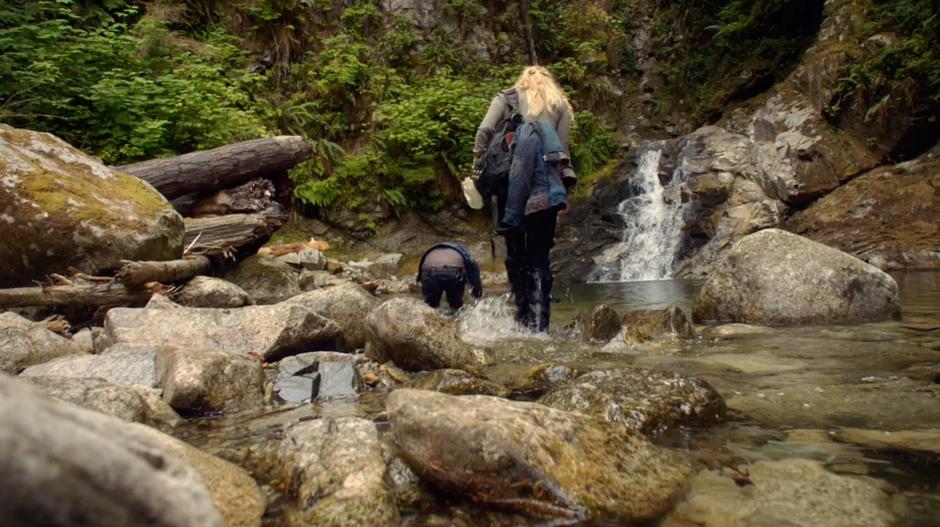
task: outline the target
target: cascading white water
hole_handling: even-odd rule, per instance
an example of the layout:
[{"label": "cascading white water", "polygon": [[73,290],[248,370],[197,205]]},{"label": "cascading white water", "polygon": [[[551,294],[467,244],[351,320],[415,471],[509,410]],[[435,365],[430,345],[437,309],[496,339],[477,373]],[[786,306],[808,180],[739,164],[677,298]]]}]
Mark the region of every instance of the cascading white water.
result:
[{"label": "cascading white water", "polygon": [[618,209],[625,226],[622,241],[607,248],[595,258],[595,268],[589,277],[590,282],[619,282],[667,279],[671,277],[674,258],[681,238],[684,207],[680,198],[681,171],[677,169],[667,187],[663,187],[659,178],[659,165],[662,151],[652,148],[641,155],[634,184],[639,192],[619,204]]}]

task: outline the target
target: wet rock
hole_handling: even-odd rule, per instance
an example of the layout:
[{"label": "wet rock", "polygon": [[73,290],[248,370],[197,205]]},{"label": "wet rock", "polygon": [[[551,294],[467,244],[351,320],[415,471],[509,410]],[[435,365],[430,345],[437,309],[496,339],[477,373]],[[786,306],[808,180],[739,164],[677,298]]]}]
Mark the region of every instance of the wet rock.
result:
[{"label": "wet rock", "polygon": [[155,347],[136,345],[121,345],[110,348],[107,353],[94,355],[84,355],[63,357],[46,363],[30,367],[22,372],[21,376],[52,376],[76,378],[97,378],[118,384],[137,384],[149,387],[157,387],[157,380],[155,362],[156,355],[162,351]]},{"label": "wet rock", "polygon": [[234,308],[252,304],[253,300],[247,292],[233,283],[217,278],[206,276],[197,276],[190,280],[174,297],[178,304],[189,307]]},{"label": "wet rock", "polygon": [[283,469],[282,480],[291,482],[288,492],[296,497],[301,509],[292,515],[292,524],[328,526],[369,525],[398,525],[399,514],[386,478],[386,468],[375,425],[371,421],[350,417],[302,422],[291,427],[279,447],[279,455]]},{"label": "wet rock", "polygon": [[167,447],[168,443],[189,447],[144,425],[129,423],[102,413],[86,410],[42,395],[22,381],[0,375],[0,463],[7,473],[17,476],[0,478],[0,495],[5,496],[0,508],[5,522],[15,525],[71,526],[88,524],[138,526],[222,526],[224,522],[198,472],[181,458],[177,451]]},{"label": "wet rock", "polygon": [[0,372],[17,373],[30,366],[44,363],[56,358],[87,353],[87,349],[12,312],[0,313]]},{"label": "wet rock", "polygon": [[599,343],[605,343],[615,336],[621,327],[621,323],[619,315],[610,307],[606,305],[601,305],[589,310],[578,314],[574,322],[574,326],[579,332],[580,338],[585,341]]},{"label": "wet rock", "polygon": [[155,310],[128,308],[115,308],[108,311],[104,326],[108,339],[115,344],[151,345],[208,350],[218,350],[239,354],[254,354],[269,360],[294,352],[321,349],[335,349],[341,329],[333,322],[300,305],[283,303],[269,306],[249,306],[235,309],[183,308],[168,310]]},{"label": "wet rock", "polygon": [[428,372],[418,372],[412,375],[410,380],[407,384],[408,387],[417,389],[430,390],[452,395],[488,395],[500,397],[505,397],[509,395],[509,389],[503,386],[460,370],[450,369],[442,369]]},{"label": "wet rock", "polygon": [[940,429],[903,430],[893,431],[874,430],[851,428],[843,428],[834,435],[834,439],[839,442],[856,444],[870,449],[900,452],[904,452],[933,457],[940,457]]},{"label": "wet rock", "polygon": [[304,403],[320,398],[354,395],[362,390],[363,382],[356,366],[359,356],[339,353],[323,352],[315,352],[296,355],[281,360],[278,365],[278,375],[274,390],[275,395],[281,402],[296,403]]},{"label": "wet rock", "polygon": [[671,501],[681,490],[691,470],[687,461],[678,454],[652,445],[638,433],[579,414],[560,411],[536,404],[515,402],[488,396],[451,396],[429,391],[404,389],[392,392],[386,402],[392,435],[401,454],[422,479],[444,491],[467,496],[480,503],[526,513],[533,516],[571,521],[585,520],[629,523],[656,518],[668,510]]},{"label": "wet rock", "polygon": [[839,527],[852,525],[887,526],[895,525],[896,519],[891,510],[891,497],[888,484],[874,479],[836,475],[826,471],[819,462],[800,459],[790,459],[779,461],[761,461],[740,469],[742,474],[706,470],[693,479],[688,495],[663,522],[663,527],[684,527],[691,526],[714,527],[733,525],[745,527],[761,527],[771,525],[810,525],[824,527]]},{"label": "wet rock", "polygon": [[535,367],[519,378],[513,379],[507,385],[513,394],[530,398],[540,397],[557,386],[585,374],[587,370],[549,363],[540,365]]},{"label": "wet rock", "polygon": [[415,298],[393,298],[373,310],[366,319],[367,337],[366,356],[378,362],[393,361],[401,368],[411,371],[451,368],[464,370],[472,374],[478,374],[480,368],[486,365],[487,359],[484,351],[472,347],[461,340],[454,322],[449,320],[432,308]]},{"label": "wet rock", "polygon": [[179,419],[177,414],[160,396],[155,390],[139,385],[115,384],[99,378],[76,378],[56,376],[31,376],[22,378],[47,395],[83,408],[110,415],[129,422],[137,422],[156,427],[176,425]]},{"label": "wet rock", "polygon": [[157,355],[155,364],[158,384],[163,388],[163,398],[174,408],[181,411],[194,412],[237,411],[263,404],[264,376],[261,362],[253,357],[212,350],[168,348]]},{"label": "wet rock", "polygon": [[625,425],[632,430],[637,430],[647,434],[658,433],[666,429],[681,425],[705,425],[721,421],[725,413],[725,403],[719,394],[706,381],[672,372],[634,368],[602,370],[590,372],[552,390],[539,399],[539,403],[562,410],[582,413]]},{"label": "wet rock", "polygon": [[0,214],[0,268],[5,269],[0,278],[0,287],[26,286],[50,273],[64,273],[69,265],[91,272],[114,268],[120,260],[167,260],[181,257],[184,227],[182,218],[162,196],[143,180],[117,172],[52,135],[0,125],[0,203],[5,204]]},{"label": "wet rock", "polygon": [[710,276],[695,300],[693,314],[696,321],[729,321],[759,324],[819,324],[889,319],[900,315],[897,284],[889,275],[847,254],[799,236],[776,229],[769,229],[744,237],[730,250],[716,272]]},{"label": "wet rock", "polygon": [[254,255],[244,260],[233,270],[228,273],[225,279],[241,287],[257,304],[273,304],[288,299],[301,293],[297,271],[287,264],[272,256],[260,255]]},{"label": "wet rock", "polygon": [[314,290],[291,299],[289,304],[302,306],[320,315],[336,322],[342,331],[345,342],[351,347],[360,348],[364,346],[366,341],[366,325],[365,321],[368,314],[379,305],[380,301],[356,284],[345,283],[337,286]]},{"label": "wet rock", "polygon": [[679,308],[675,306],[671,308],[655,310],[635,310],[624,315],[622,322],[624,340],[630,344],[640,344],[664,338],[690,338],[694,336],[694,331],[685,313]]},{"label": "wet rock", "polygon": [[760,335],[766,335],[774,333],[776,330],[770,327],[748,324],[736,323],[724,324],[716,326],[709,326],[705,328],[705,336],[720,339],[728,339],[745,338]]}]

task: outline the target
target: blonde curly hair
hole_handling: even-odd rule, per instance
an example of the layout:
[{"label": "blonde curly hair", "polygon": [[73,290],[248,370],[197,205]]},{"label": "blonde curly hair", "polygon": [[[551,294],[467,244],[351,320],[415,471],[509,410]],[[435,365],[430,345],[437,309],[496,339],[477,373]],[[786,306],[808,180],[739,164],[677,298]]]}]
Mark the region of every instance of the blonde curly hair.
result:
[{"label": "blonde curly hair", "polygon": [[541,66],[528,66],[521,73],[514,86],[520,93],[525,95],[527,104],[526,120],[535,120],[545,110],[553,112],[563,105],[571,122],[574,122],[574,112],[563,90],[548,70]]}]

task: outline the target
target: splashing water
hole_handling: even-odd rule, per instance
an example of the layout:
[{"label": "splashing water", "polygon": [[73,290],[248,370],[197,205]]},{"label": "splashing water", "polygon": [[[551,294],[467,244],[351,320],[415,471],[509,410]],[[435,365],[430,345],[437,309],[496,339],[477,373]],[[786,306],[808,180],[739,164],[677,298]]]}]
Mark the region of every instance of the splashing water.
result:
[{"label": "splashing water", "polygon": [[678,188],[682,181],[681,171],[677,169],[667,187],[663,187],[659,178],[659,165],[662,152],[654,149],[645,151],[641,156],[634,184],[640,192],[620,202],[618,212],[623,219],[625,226],[622,241],[609,247],[595,258],[595,268],[589,277],[590,282],[619,282],[669,279],[672,275],[673,262],[681,237],[684,208]]},{"label": "splashing water", "polygon": [[491,346],[501,341],[521,339],[535,339],[548,340],[548,335],[530,332],[515,322],[514,317],[515,306],[508,299],[508,294],[498,297],[487,297],[472,305],[462,309],[458,316],[458,328],[461,338],[468,343],[479,346]]}]

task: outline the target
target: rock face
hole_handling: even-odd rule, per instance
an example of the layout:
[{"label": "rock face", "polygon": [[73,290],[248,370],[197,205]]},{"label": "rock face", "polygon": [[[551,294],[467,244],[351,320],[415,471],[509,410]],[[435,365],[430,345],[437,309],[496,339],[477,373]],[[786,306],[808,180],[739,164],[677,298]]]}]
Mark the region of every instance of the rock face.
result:
[{"label": "rock face", "polygon": [[205,276],[197,276],[189,281],[174,297],[175,301],[181,305],[191,307],[234,308],[252,304],[253,300],[242,288],[230,282],[221,279]]},{"label": "rock face", "polygon": [[128,423],[101,413],[85,410],[41,395],[22,381],[0,375],[0,465],[4,466],[7,477],[0,478],[0,492],[5,498],[0,506],[0,514],[9,524],[63,526],[97,524],[105,525],[210,526],[222,527],[223,521],[198,473],[173,450],[166,447],[167,443],[183,444],[143,425]]},{"label": "rock face", "polygon": [[112,170],[52,135],[0,125],[0,231],[0,268],[5,269],[0,279],[0,287],[31,285],[31,280],[52,273],[62,273],[71,265],[91,272],[115,267],[119,260],[163,260],[177,258],[182,254],[183,220],[163,197],[144,181]]},{"label": "rock face", "polygon": [[163,397],[174,409],[191,412],[236,411],[263,404],[264,390],[264,374],[260,361],[253,357],[233,354],[217,350],[169,348],[158,355],[156,361],[156,373],[159,385],[163,388]]},{"label": "rock face", "polygon": [[387,406],[393,438],[403,457],[423,479],[445,491],[464,495],[484,504],[520,511],[534,516],[572,521],[584,520],[628,523],[656,518],[667,510],[689,476],[690,466],[682,456],[651,444],[637,433],[578,414],[560,411],[536,404],[514,402],[487,396],[452,396],[421,390],[396,390],[388,397]]},{"label": "rock face", "polygon": [[694,303],[693,316],[696,321],[727,321],[762,324],[816,324],[881,320],[899,316],[900,312],[897,284],[889,275],[847,254],[799,236],[776,229],[768,229],[743,238],[728,253],[719,268],[706,282]]},{"label": "rock face", "polygon": [[824,527],[847,527],[855,525],[878,526],[896,525],[896,519],[891,512],[891,496],[886,490],[887,484],[873,479],[841,476],[827,472],[819,462],[801,459],[789,459],[781,461],[762,461],[743,468],[751,483],[740,487],[730,475],[708,470],[701,473],[693,480],[688,496],[663,523],[663,527],[686,527],[691,526],[714,527],[732,525],[744,527],[760,527],[770,525],[810,525]]},{"label": "rock face", "polygon": [[32,376],[23,378],[47,395],[83,408],[110,415],[129,422],[137,422],[152,426],[174,426],[180,418],[167,403],[162,400],[156,391],[142,386],[111,383],[99,378],[77,378],[53,376]]},{"label": "rock face", "polygon": [[648,434],[656,433],[678,425],[705,425],[721,421],[725,413],[725,403],[719,394],[705,381],[677,373],[637,368],[626,368],[615,370],[597,370],[581,376],[548,392],[537,402],[554,408],[596,416],[608,421],[625,424],[628,428]]},{"label": "rock face", "polygon": [[412,371],[448,368],[460,369],[475,374],[486,364],[487,359],[483,350],[473,348],[461,340],[453,323],[419,300],[412,298],[393,298],[372,311],[366,319],[368,333],[367,356],[377,362],[393,361],[401,368]]},{"label": "rock face", "polygon": [[17,373],[30,366],[44,363],[59,357],[84,354],[88,351],[81,346],[55,333],[37,325],[25,318],[11,312],[0,313],[0,372]]},{"label": "rock face", "polygon": [[940,237],[940,149],[935,148],[932,152],[908,163],[878,168],[856,178],[825,196],[789,219],[785,225],[788,230],[841,250],[882,269],[940,269],[940,249],[937,242]]},{"label": "rock face", "polygon": [[257,304],[273,304],[287,299],[301,293],[298,272],[288,264],[272,256],[254,255],[244,260],[233,270],[226,275],[227,280],[239,286],[250,295]]},{"label": "rock face", "polygon": [[126,308],[116,308],[108,311],[105,321],[106,336],[115,344],[142,345],[164,345],[172,347],[222,351],[240,354],[255,353],[268,361],[292,352],[320,349],[335,349],[341,331],[336,324],[299,305],[280,304],[269,306],[251,306],[234,309],[184,308],[163,310]]},{"label": "rock face", "polygon": [[658,310],[637,310],[627,313],[623,318],[623,334],[625,342],[633,344],[641,344],[665,337],[670,338],[690,338],[694,336],[694,331],[685,313],[679,308],[675,306],[671,308]]},{"label": "rock face", "polygon": [[334,321],[338,324],[342,331],[345,342],[352,348],[361,348],[365,346],[366,338],[366,325],[365,321],[368,314],[380,304],[379,300],[359,286],[352,283],[343,284],[316,290],[300,295],[290,300],[291,303],[303,306],[318,314]]},{"label": "rock face", "polygon": [[109,348],[107,353],[96,355],[85,355],[64,357],[42,364],[30,367],[22,372],[22,376],[57,376],[75,378],[99,378],[116,384],[137,384],[150,387],[157,387],[157,379],[155,363],[157,354],[162,350],[153,347],[120,345]]},{"label": "rock face", "polygon": [[371,421],[350,417],[333,419],[322,419],[300,423],[290,428],[279,448],[279,454],[284,472],[282,480],[292,482],[288,492],[296,496],[301,510],[294,514],[293,524],[343,527],[350,525],[398,525],[399,517],[386,476],[386,468],[376,428]]}]

